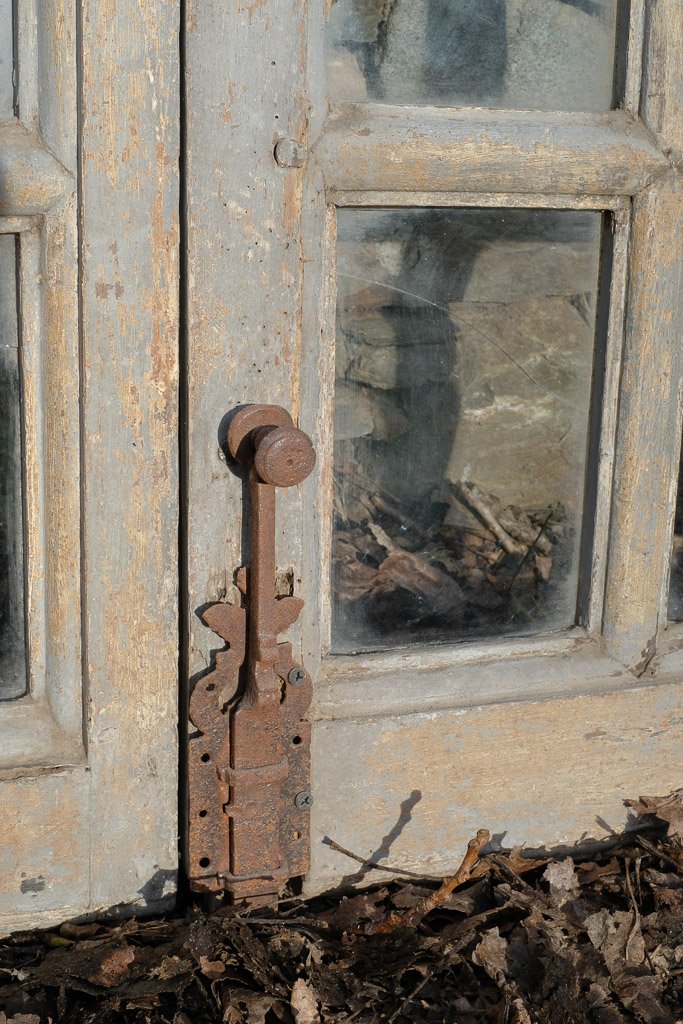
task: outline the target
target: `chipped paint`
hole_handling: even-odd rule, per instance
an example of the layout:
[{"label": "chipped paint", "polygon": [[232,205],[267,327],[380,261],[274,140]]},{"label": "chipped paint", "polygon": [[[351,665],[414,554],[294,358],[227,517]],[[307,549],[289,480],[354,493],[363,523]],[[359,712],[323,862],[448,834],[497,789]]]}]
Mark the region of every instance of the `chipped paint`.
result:
[{"label": "chipped paint", "polygon": [[481,826],[505,837],[505,845],[574,842],[583,834],[600,837],[605,829],[595,822],[598,814],[618,831],[628,818],[622,801],[634,791],[654,791],[677,783],[674,770],[662,771],[671,753],[683,744],[680,683],[608,694],[382,718],[314,724],[313,764],[326,763],[326,770],[314,772],[313,865],[308,891],[317,891],[341,876],[349,867],[320,841],[325,834],[361,853],[371,851],[393,829],[402,803],[413,790],[420,796],[386,856],[395,864],[447,872],[457,862],[471,835]]},{"label": "chipped paint", "polygon": [[622,110],[603,115],[525,113],[518,111],[458,111],[431,109],[424,116],[409,108],[380,104],[375,107],[349,106],[330,116],[327,129],[316,148],[328,189],[337,192],[360,190],[415,192],[461,191],[605,194],[634,194],[670,170],[672,165],[645,128]]}]

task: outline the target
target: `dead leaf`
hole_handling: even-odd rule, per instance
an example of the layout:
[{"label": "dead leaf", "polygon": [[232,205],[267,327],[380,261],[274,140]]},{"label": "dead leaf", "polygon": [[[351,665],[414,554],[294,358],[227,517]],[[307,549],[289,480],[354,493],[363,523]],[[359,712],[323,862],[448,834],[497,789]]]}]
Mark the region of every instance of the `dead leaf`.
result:
[{"label": "dead leaf", "polygon": [[424,598],[429,604],[433,612],[446,612],[457,614],[464,604],[464,594],[457,582],[451,577],[418,555],[399,549],[394,549],[381,564],[369,593],[379,593],[393,590],[399,587]]},{"label": "dead leaf", "polygon": [[72,940],[54,932],[45,932],[42,939],[49,948],[54,949],[68,947],[72,945]]},{"label": "dead leaf", "polygon": [[608,864],[599,864],[594,861],[586,862],[578,866],[579,880],[581,886],[589,886],[602,877],[611,877],[619,874],[621,870],[621,866],[616,858],[612,857]]},{"label": "dead leaf", "polygon": [[492,980],[496,981],[500,975],[504,975],[506,968],[507,941],[500,936],[499,929],[496,927],[486,932],[484,936],[472,954],[472,961],[483,968]]},{"label": "dead leaf", "polygon": [[583,925],[592,943],[601,953],[611,974],[622,970],[627,964],[638,965],[644,963],[645,949],[639,921],[633,911],[618,911],[611,913],[605,908],[585,918]]},{"label": "dead leaf", "polygon": [[199,959],[200,966],[203,974],[211,980],[218,980],[225,976],[225,963],[221,960],[211,960],[208,956],[201,955]]},{"label": "dead leaf", "polygon": [[532,1024],[532,1020],[524,1005],[523,1000],[518,998],[513,1001],[510,1008],[511,1010],[511,1024]]},{"label": "dead leaf", "polygon": [[81,975],[86,981],[109,988],[117,985],[129,975],[129,967],[135,958],[135,950],[131,947],[126,945],[108,951],[102,958],[98,964],[92,966],[88,972]]},{"label": "dead leaf", "polygon": [[223,1020],[224,1024],[266,1024],[266,1017],[276,1000],[271,996],[260,993],[243,990],[231,990],[228,995],[228,1004],[224,1007]]},{"label": "dead leaf", "polygon": [[153,967],[149,972],[150,977],[157,978],[162,981],[172,979],[178,977],[191,971],[194,966],[192,962],[186,959],[182,959],[176,955],[165,957],[158,966]]},{"label": "dead leaf", "polygon": [[565,902],[579,890],[579,884],[575,869],[574,861],[568,856],[565,860],[552,862],[545,869],[543,877],[549,884],[550,894],[560,905]]},{"label": "dead leaf", "polygon": [[669,1010],[664,1007],[661,1000],[662,990],[662,983],[660,978],[652,974],[648,968],[634,968],[612,976],[612,986],[625,1008],[631,1010],[639,1020],[654,1024],[676,1024]]},{"label": "dead leaf", "polygon": [[337,907],[326,915],[321,915],[323,920],[327,920],[332,928],[345,932],[355,931],[359,926],[361,921],[378,921],[383,916],[382,903],[388,894],[388,890],[384,888],[375,892],[363,893],[353,897],[343,897]]},{"label": "dead leaf", "polygon": [[589,988],[588,993],[588,1002],[591,1019],[595,1019],[596,1024],[621,1024],[625,1019],[620,1011],[613,1005],[612,1000],[608,992],[600,985],[596,983],[592,983]]},{"label": "dead leaf", "polygon": [[[674,1024],[683,982],[683,936],[680,929],[683,876],[676,866],[681,844],[664,835],[664,826],[644,822],[645,832],[611,837],[609,849],[566,848],[535,863],[518,851],[503,851],[484,861],[488,873],[455,894],[439,900],[424,929],[409,923],[411,912],[440,891],[429,878],[383,882],[343,901],[333,894],[282,906],[279,911],[221,907],[219,912],[172,913],[152,921],[101,927],[70,925],[50,933],[61,941],[55,949],[46,945],[44,932],[15,933],[0,944],[0,1024],[49,1024],[49,1020],[157,1020],[190,1024],[223,1019],[224,1024],[306,1024],[351,1019],[361,1024],[383,1020],[485,1020],[495,1024],[578,1021],[594,1024]],[[388,934],[372,934],[372,918],[398,915],[405,926]],[[575,865],[567,856],[593,858]]]},{"label": "dead leaf", "polygon": [[302,977],[295,981],[292,990],[290,1004],[293,1015],[297,1024],[320,1024],[321,1019],[318,1009],[318,1000],[314,991]]},{"label": "dead leaf", "polygon": [[638,800],[625,800],[626,805],[631,807],[640,815],[652,815],[668,823],[668,835],[683,837],[683,789],[680,789],[665,797],[640,796]]}]

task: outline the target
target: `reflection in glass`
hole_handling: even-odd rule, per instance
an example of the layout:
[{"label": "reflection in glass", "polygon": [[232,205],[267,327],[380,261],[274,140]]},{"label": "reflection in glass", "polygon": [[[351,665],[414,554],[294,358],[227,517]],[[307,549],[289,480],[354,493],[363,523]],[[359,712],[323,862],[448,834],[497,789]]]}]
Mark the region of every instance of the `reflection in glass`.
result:
[{"label": "reflection in glass", "polygon": [[677,498],[674,525],[674,532],[671,559],[671,570],[669,592],[668,617],[670,621],[675,622],[683,621],[683,452],[682,450],[679,468]]},{"label": "reflection in glass", "polygon": [[15,236],[0,234],[0,700],[22,695],[26,689],[23,563],[21,442],[20,385],[17,318]]},{"label": "reflection in glass", "polygon": [[511,108],[603,111],[612,108],[616,42],[616,0],[337,0],[331,10],[328,33],[328,87],[331,98],[346,102],[379,101],[391,103],[486,106]]},{"label": "reflection in glass", "polygon": [[333,649],[339,652],[563,628],[575,623],[580,536],[593,354],[601,222],[599,213],[520,210],[424,209],[420,210],[340,210],[338,217],[338,315],[337,319],[333,568]]}]

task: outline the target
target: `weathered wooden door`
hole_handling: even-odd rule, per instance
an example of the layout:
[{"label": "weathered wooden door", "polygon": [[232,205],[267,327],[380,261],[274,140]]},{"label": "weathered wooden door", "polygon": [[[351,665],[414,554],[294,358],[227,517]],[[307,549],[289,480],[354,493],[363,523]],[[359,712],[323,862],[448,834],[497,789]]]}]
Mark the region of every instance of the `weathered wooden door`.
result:
[{"label": "weathered wooden door", "polygon": [[175,3],[5,0],[0,1],[0,566],[0,922],[2,932],[107,909],[161,908],[174,899],[177,870],[177,623],[178,107],[179,12]]},{"label": "weathered wooden door", "polygon": [[206,603],[237,599],[233,571],[244,560],[242,489],[224,455],[224,417],[242,402],[281,403],[314,438],[319,458],[313,477],[278,496],[278,586],[306,598],[305,613],[290,638],[314,681],[312,761],[312,868],[305,885],[313,892],[349,876],[349,864],[322,841],[326,835],[365,854],[435,871],[452,864],[478,825],[528,843],[603,833],[596,814],[616,828],[624,818],[623,797],[674,786],[681,739],[681,627],[668,621],[667,598],[680,423],[681,353],[677,334],[682,32],[676,0],[616,5],[569,0],[234,1],[0,0],[0,559],[0,821],[0,923],[5,930],[104,910],[160,909],[174,899],[178,869],[178,726],[185,733],[187,682],[203,673],[220,644],[198,617]]},{"label": "weathered wooden door", "polygon": [[623,799],[642,790],[663,791],[679,781],[681,671],[680,629],[667,622],[666,601],[680,423],[680,342],[677,334],[681,187],[674,165],[680,152],[682,27],[676,0],[655,3],[380,0],[240,0],[233,4],[187,1],[185,30],[187,291],[187,614],[190,678],[202,675],[220,643],[197,614],[209,602],[239,600],[232,573],[243,562],[242,491],[223,449],[225,415],[241,403],[280,403],[314,439],[319,459],[313,477],[278,496],[277,552],[282,586],[307,600],[302,623],[291,632],[297,654],[314,678],[312,765],[312,861],[309,892],[341,881],[354,867],[323,842],[327,835],[360,853],[438,872],[457,861],[471,833],[482,825],[514,842],[570,841],[624,822]]}]

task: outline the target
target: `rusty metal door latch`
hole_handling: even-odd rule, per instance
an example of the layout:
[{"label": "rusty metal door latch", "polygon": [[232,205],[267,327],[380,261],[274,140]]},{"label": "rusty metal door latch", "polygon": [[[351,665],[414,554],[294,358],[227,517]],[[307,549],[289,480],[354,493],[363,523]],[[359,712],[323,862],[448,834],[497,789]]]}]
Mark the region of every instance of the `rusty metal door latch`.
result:
[{"label": "rusty metal door latch", "polygon": [[[277,636],[297,620],[304,602],[296,597],[275,597],[275,488],[299,485],[312,471],[316,457],[309,437],[294,427],[289,413],[281,407],[256,405],[242,408],[234,415],[228,431],[228,446],[234,458],[247,466],[249,511],[250,550],[248,567],[237,572],[236,580],[247,605],[212,604],[203,614],[203,621],[227,643],[227,649],[217,654],[214,670],[198,680],[190,699],[190,720],[201,734],[189,740],[189,873],[192,890],[205,893],[227,892],[233,902],[254,904],[273,900],[285,882],[308,871],[310,839],[309,813],[310,727],[305,718],[312,696],[311,681],[304,669],[293,661],[290,643],[277,643]],[[225,692],[236,694],[226,702]]]}]

